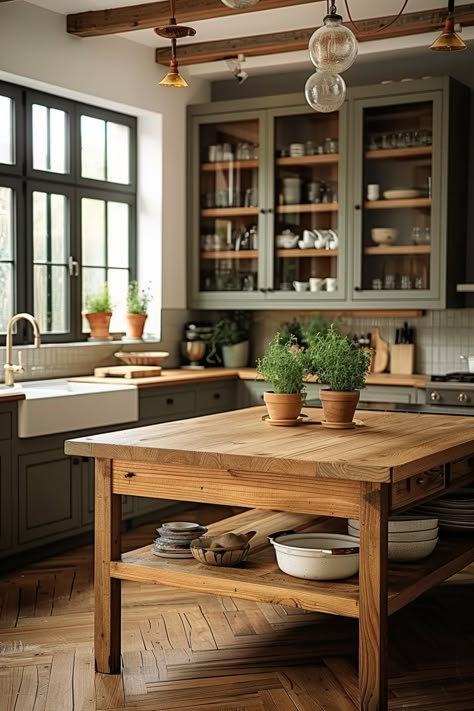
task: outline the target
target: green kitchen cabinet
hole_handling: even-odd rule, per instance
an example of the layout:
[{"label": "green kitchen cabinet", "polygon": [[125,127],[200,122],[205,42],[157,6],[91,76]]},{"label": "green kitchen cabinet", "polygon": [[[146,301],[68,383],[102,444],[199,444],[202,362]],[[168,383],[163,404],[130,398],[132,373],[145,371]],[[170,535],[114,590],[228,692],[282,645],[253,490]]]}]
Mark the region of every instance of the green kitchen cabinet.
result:
[{"label": "green kitchen cabinet", "polygon": [[0,551],[7,549],[12,545],[13,513],[12,504],[12,475],[11,464],[12,460],[11,453],[11,443],[0,442]]},{"label": "green kitchen cabinet", "polygon": [[466,230],[467,154],[461,136],[468,136],[469,89],[448,78],[430,78],[403,83],[349,88],[345,104],[338,113],[324,114],[313,112],[305,102],[303,93],[188,106],[189,130],[189,172],[188,235],[189,307],[206,309],[322,309],[399,308],[437,309],[461,305],[455,284],[462,280]]}]

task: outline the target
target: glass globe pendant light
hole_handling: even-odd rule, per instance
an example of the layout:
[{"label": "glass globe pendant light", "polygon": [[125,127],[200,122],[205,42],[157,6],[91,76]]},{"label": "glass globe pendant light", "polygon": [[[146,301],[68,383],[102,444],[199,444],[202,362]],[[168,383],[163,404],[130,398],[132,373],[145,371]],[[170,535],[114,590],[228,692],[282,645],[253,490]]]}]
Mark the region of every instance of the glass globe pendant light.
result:
[{"label": "glass globe pendant light", "polygon": [[309,41],[308,47],[310,59],[318,71],[338,74],[348,69],[355,61],[358,51],[358,42],[353,32],[342,24],[342,18],[337,12],[335,0],[332,0],[329,13],[323,20],[323,25],[314,32]]},{"label": "glass globe pendant light", "polygon": [[258,0],[222,0],[222,3],[226,6],[232,9],[239,10],[244,10],[254,6],[258,3]]},{"label": "glass globe pendant light", "polygon": [[305,87],[305,96],[308,103],[315,111],[326,113],[336,111],[343,105],[346,94],[346,85],[343,78],[337,74],[317,71],[308,78]]}]

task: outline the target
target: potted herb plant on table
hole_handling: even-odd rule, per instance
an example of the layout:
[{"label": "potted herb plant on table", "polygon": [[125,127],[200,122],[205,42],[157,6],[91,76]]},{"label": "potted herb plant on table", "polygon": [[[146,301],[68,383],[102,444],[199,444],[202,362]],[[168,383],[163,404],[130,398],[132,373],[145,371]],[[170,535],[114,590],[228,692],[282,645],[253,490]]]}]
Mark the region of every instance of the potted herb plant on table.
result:
[{"label": "potted herb plant on table", "polygon": [[85,308],[84,315],[88,322],[91,330],[90,338],[101,340],[112,340],[109,329],[112,312],[112,307],[109,288],[107,283],[104,283],[103,287],[95,293],[87,294],[85,298]]},{"label": "potted herb plant on table", "polygon": [[223,361],[224,366],[230,368],[241,368],[247,366],[249,357],[249,343],[251,319],[248,313],[238,311],[218,321],[215,325],[210,341],[211,348],[207,360],[211,362],[215,357],[219,363]]},{"label": "potted herb plant on table", "polygon": [[293,425],[298,423],[304,399],[304,381],[307,374],[307,354],[297,343],[296,336],[276,333],[264,354],[262,358],[257,360],[257,373],[272,384],[273,391],[264,392],[264,400],[266,404],[269,416],[269,421],[281,424]]},{"label": "potted herb plant on table", "polygon": [[127,312],[126,316],[127,324],[127,337],[142,340],[145,323],[147,318],[148,305],[152,299],[149,289],[140,289],[139,285],[137,281],[131,281],[128,286],[127,299]]},{"label": "potted herb plant on table", "polygon": [[349,338],[338,333],[333,323],[328,331],[317,334],[308,350],[309,371],[317,377],[319,384],[329,386],[320,390],[320,396],[325,418],[323,426],[342,429],[354,428],[353,418],[360,396],[360,389],[364,388],[366,378],[370,365],[371,355],[369,351],[354,346]]}]

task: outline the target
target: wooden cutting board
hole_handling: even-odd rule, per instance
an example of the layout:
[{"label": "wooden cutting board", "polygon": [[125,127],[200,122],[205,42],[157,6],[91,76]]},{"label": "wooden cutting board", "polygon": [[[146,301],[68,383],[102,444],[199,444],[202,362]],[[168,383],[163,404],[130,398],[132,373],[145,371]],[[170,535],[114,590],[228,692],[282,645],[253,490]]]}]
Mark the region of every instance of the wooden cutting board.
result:
[{"label": "wooden cutting board", "polygon": [[121,377],[128,379],[160,376],[162,370],[161,366],[140,366],[125,365],[119,366],[99,367],[94,369],[94,376],[103,378],[110,377]]},{"label": "wooden cutting board", "polygon": [[374,349],[374,354],[372,362],[372,371],[375,373],[382,373],[387,369],[389,362],[389,344],[380,335],[379,328],[372,328],[371,344]]}]

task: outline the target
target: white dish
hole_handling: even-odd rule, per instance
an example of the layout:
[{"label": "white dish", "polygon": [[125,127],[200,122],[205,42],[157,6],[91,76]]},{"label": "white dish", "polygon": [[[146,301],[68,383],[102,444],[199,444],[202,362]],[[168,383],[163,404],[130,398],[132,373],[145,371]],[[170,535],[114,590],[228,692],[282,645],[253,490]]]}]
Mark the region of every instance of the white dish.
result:
[{"label": "white dish", "polygon": [[359,542],[352,537],[342,534],[318,533],[294,533],[269,536],[269,540],[274,547],[279,568],[285,573],[295,577],[312,580],[334,580],[350,577],[356,574],[359,568]]},{"label": "white dish", "polygon": [[[388,541],[388,560],[392,562],[413,562],[421,560],[425,558],[433,552],[439,540],[437,536],[429,540],[411,541]],[[354,536],[353,540],[359,542],[359,538]]]},{"label": "white dish", "polygon": [[[438,527],[438,518],[420,515],[414,516],[404,516],[403,515],[390,517],[388,524],[388,532],[395,532],[418,531],[432,529]],[[352,528],[360,529],[360,524],[358,520],[354,519],[348,519],[348,523]]]},{"label": "white dish", "polygon": [[405,189],[399,188],[401,189],[393,189],[387,190],[383,192],[383,197],[388,200],[395,199],[412,199],[421,197],[425,194],[422,190],[416,189],[411,189],[407,188]]},{"label": "white dish", "polygon": [[377,244],[384,245],[392,245],[397,241],[398,237],[398,230],[394,228],[384,228],[380,227],[371,229],[371,237],[373,241]]},{"label": "white dish", "polygon": [[[393,532],[388,534],[388,542],[411,542],[432,540],[438,537],[438,527],[432,529],[420,531]],[[348,526],[348,535],[359,538],[359,529]]]},{"label": "white dish", "polygon": [[298,243],[299,237],[298,235],[282,235],[276,235],[276,244],[277,248],[290,249],[295,248]]}]

